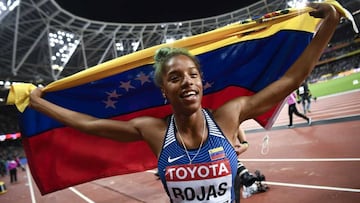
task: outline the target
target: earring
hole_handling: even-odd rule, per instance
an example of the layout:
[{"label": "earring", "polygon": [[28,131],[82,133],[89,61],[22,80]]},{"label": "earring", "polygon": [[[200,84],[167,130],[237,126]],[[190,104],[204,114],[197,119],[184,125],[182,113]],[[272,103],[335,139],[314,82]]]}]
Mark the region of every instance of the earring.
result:
[{"label": "earring", "polygon": [[164,104],[167,104],[167,98],[164,92],[163,91],[162,95],[164,99]]}]

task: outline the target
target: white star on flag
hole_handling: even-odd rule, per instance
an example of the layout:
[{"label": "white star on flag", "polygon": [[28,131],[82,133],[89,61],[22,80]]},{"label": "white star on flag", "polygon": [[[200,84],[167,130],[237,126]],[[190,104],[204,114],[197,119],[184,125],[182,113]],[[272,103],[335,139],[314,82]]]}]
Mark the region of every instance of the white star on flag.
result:
[{"label": "white star on flag", "polygon": [[121,85],[120,84],[120,88],[124,88],[126,91],[130,91],[128,90],[132,88],[135,89],[135,87],[130,84],[131,82],[132,81],[124,82],[120,81]]},{"label": "white star on flag", "polygon": [[121,94],[117,94],[116,90],[111,91],[113,92],[106,92],[107,95],[108,93],[108,98],[118,98],[122,95]]},{"label": "white star on flag", "polygon": [[111,100],[109,97],[106,101],[102,101],[106,104],[105,108],[110,108],[110,107],[114,109],[116,109],[115,103],[119,102],[117,101]]},{"label": "white star on flag", "polygon": [[140,80],[141,81],[141,85],[142,85],[146,82],[151,82],[149,78],[150,76],[145,74],[142,72],[140,72],[138,76],[136,76],[138,77],[134,79],[136,80]]}]

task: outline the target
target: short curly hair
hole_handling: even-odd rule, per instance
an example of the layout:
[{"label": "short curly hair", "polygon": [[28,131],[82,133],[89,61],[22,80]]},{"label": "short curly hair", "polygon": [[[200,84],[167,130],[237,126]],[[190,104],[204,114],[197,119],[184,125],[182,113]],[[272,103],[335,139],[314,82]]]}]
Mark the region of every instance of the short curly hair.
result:
[{"label": "short curly hair", "polygon": [[166,63],[173,57],[179,55],[184,55],[188,57],[195,63],[196,67],[199,71],[201,73],[200,65],[199,60],[186,49],[184,48],[168,47],[164,47],[159,49],[155,52],[154,59],[155,63],[154,64],[155,71],[154,76],[154,81],[157,86],[161,87],[163,83],[162,79],[162,75],[164,72],[166,67]]}]

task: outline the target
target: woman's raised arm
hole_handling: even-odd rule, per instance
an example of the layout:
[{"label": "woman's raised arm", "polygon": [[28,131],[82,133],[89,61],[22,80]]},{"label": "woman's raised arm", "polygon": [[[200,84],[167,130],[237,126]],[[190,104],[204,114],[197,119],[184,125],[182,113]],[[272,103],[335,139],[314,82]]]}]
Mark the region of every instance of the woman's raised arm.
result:
[{"label": "woman's raised arm", "polygon": [[299,87],[302,82],[306,79],[313,69],[318,61],[323,51],[327,46],[340,20],[340,14],[332,5],[325,3],[312,3],[308,5],[315,9],[309,13],[312,16],[318,18],[323,18],[319,25],[315,35],[310,43],[301,55],[282,77],[251,97],[246,98],[245,106],[241,110],[241,120],[246,119],[253,118],[265,112],[280,102],[293,91]]}]

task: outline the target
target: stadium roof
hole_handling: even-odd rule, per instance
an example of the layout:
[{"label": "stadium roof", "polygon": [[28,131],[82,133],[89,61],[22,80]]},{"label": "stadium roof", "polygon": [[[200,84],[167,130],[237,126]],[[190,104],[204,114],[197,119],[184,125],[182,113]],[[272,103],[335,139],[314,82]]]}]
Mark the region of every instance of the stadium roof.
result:
[{"label": "stadium roof", "polygon": [[211,17],[231,12],[243,8],[259,1],[260,0],[227,0],[222,2],[214,3],[207,0],[182,0],[177,2],[165,0],[146,1],[132,0],[107,0],[103,2],[96,0],[87,0],[85,4],[84,1],[62,0],[55,0],[59,5],[66,10],[76,15],[89,19],[109,22],[128,23],[147,23],[176,22]]},{"label": "stadium roof", "polygon": [[[87,7],[75,4],[72,0],[9,0],[1,2],[7,2],[0,10],[0,87],[6,81],[41,83],[46,84],[117,57],[169,41],[199,34],[236,22],[273,11],[284,9],[288,7],[287,2],[290,0],[266,0],[238,1],[242,2],[256,2],[243,8],[229,8],[222,5],[214,5],[209,1],[198,1],[194,4],[184,1],[184,6],[159,4],[160,1],[150,1],[154,4],[138,6],[133,2],[128,10],[121,7],[126,5],[122,0],[118,2],[115,10],[109,10],[109,4],[105,7],[98,5],[96,11],[90,9],[93,1],[84,1]],[[123,13],[126,16],[142,17],[151,21],[156,18],[170,19],[166,22],[148,23],[129,23],[136,20],[136,18],[127,18],[127,22],[119,22],[114,16],[124,19]],[[352,5],[348,9],[360,9],[359,0],[343,0]],[[88,16],[76,12],[89,9],[93,15]],[[154,12],[146,14],[139,12],[145,7]],[[108,22],[104,21],[107,16],[113,17]],[[205,5],[204,9],[200,8],[196,4]],[[234,1],[229,1],[227,5],[233,5]],[[221,14],[221,9],[228,12]],[[190,19],[181,20],[183,16]],[[73,4],[66,6],[69,1]],[[212,9],[217,6],[219,10]],[[60,6],[60,1],[65,7]],[[176,15],[176,21],[172,18]],[[236,9],[231,11],[225,9]],[[182,15],[177,15],[180,11]]]}]

